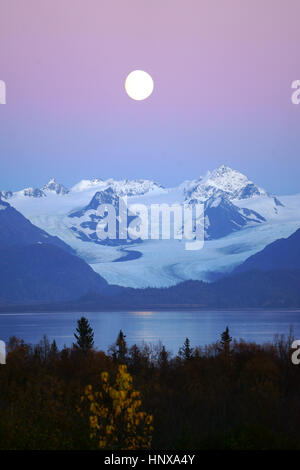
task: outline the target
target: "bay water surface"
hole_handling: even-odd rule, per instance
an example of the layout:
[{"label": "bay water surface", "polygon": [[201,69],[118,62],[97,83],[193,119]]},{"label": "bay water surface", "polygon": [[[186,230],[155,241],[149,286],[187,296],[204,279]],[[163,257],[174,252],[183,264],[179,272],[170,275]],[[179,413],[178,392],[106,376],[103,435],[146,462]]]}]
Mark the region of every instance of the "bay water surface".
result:
[{"label": "bay water surface", "polygon": [[83,315],[87,317],[95,333],[95,348],[106,351],[111,344],[115,342],[120,329],[124,332],[128,345],[147,343],[157,344],[160,340],[169,351],[175,354],[188,336],[192,346],[209,344],[220,339],[220,335],[228,325],[232,337],[238,339],[242,338],[247,341],[252,341],[260,344],[273,341],[275,333],[288,335],[290,326],[293,326],[295,339],[300,339],[300,310],[272,310],[222,311],[140,311],[73,313],[68,312],[30,313],[0,313],[0,339],[7,342],[10,336],[14,336],[24,339],[25,343],[37,344],[45,333],[51,342],[54,338],[61,349],[64,345],[71,346],[74,341],[74,334],[77,324],[77,320]]}]

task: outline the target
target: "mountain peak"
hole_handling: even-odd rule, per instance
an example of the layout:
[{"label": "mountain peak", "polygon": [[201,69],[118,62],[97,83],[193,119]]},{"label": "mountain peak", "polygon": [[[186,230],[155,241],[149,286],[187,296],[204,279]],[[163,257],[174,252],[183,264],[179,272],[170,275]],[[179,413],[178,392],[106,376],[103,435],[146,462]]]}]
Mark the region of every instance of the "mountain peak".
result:
[{"label": "mountain peak", "polygon": [[1,191],[0,192],[0,199],[3,198],[1,199],[6,199],[6,200],[11,198],[13,195],[12,191],[7,190],[3,190]]},{"label": "mountain peak", "polygon": [[223,173],[226,172],[233,172],[236,171],[232,169],[232,168],[225,164],[221,164],[215,171],[218,171]]},{"label": "mountain peak", "polygon": [[255,196],[267,196],[268,194],[264,189],[257,186],[244,175],[238,171],[233,169],[223,163],[222,165],[217,168],[210,173],[195,187],[190,195],[190,198],[202,201],[208,200],[212,196],[216,197],[221,196],[226,197],[229,199],[246,199]]},{"label": "mountain peak", "polygon": [[32,187],[28,187],[16,193],[19,194],[22,196],[30,197],[39,198],[46,196],[44,192],[40,189]]},{"label": "mountain peak", "polygon": [[245,181],[250,181],[244,174],[224,164],[222,164],[217,168],[212,171],[209,176],[209,178],[214,179],[220,179],[226,177],[234,178],[244,182]]},{"label": "mountain peak", "polygon": [[55,180],[55,178],[51,178],[47,184],[43,186],[42,190],[52,192],[60,195],[64,195],[68,193],[69,191],[65,186]]}]

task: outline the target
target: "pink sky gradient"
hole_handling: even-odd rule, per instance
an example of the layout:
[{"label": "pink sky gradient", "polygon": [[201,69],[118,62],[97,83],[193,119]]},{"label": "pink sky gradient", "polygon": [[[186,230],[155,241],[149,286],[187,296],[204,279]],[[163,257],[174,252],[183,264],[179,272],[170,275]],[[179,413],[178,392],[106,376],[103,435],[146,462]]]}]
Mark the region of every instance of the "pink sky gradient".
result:
[{"label": "pink sky gradient", "polygon": [[[84,177],[148,177],[157,179],[164,184],[177,184],[181,179],[198,177],[209,168],[225,163],[246,173],[260,184],[277,193],[300,191],[299,137],[300,107],[291,104],[291,81],[300,78],[300,0],[294,0],[92,0],[1,0],[0,25],[0,78],[7,84],[7,105],[0,107],[0,157],[1,161],[0,188],[43,184],[52,174],[69,185]],[[124,91],[124,81],[128,73],[136,68],[146,70],[152,75],[155,85],[154,93],[148,100],[140,102],[131,101]]]}]

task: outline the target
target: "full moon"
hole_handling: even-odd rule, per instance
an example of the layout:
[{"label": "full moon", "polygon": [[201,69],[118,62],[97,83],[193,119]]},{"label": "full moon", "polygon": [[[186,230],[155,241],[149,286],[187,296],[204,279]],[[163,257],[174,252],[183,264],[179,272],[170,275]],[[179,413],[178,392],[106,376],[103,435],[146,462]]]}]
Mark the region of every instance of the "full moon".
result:
[{"label": "full moon", "polygon": [[127,77],[125,83],[125,89],[130,98],[140,101],[140,100],[144,100],[149,97],[152,93],[154,88],[154,83],[152,78],[147,72],[140,70],[135,70],[130,73]]}]

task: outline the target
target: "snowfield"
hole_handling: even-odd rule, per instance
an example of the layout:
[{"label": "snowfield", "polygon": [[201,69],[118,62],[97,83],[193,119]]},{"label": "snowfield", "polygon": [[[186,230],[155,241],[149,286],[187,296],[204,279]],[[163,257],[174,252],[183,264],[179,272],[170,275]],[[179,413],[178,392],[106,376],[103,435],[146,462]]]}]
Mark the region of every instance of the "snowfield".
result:
[{"label": "snowfield", "polygon": [[[102,276],[110,283],[130,287],[167,287],[185,280],[194,279],[211,281],[216,273],[228,272],[251,255],[259,251],[272,241],[282,237],[287,237],[300,227],[300,194],[292,196],[272,196],[263,189],[257,187],[242,174],[223,166],[206,177],[184,183],[175,188],[165,188],[149,180],[122,181],[108,180],[83,180],[68,191],[63,186],[50,179],[50,191],[45,187],[46,197],[25,195],[23,190],[13,194],[7,202],[17,209],[35,225],[60,238],[74,248],[79,256],[85,260]],[[71,227],[81,222],[79,218],[75,223],[73,218],[69,217],[70,213],[83,208],[89,204],[95,193],[111,186],[117,195],[128,195],[128,203],[142,203],[147,205],[161,203],[179,203],[197,197],[202,200],[215,197],[214,204],[218,204],[218,198],[224,193],[236,209],[241,208],[256,212],[266,219],[263,223],[250,224],[221,238],[206,240],[203,249],[198,251],[186,251],[184,240],[145,240],[141,243],[135,243],[128,246],[109,246],[83,241],[77,237]],[[114,262],[125,257],[129,251],[140,252],[142,256],[122,261]]]}]

